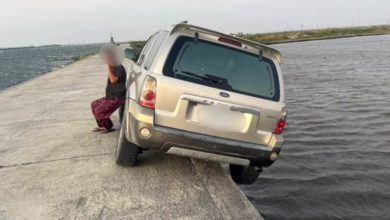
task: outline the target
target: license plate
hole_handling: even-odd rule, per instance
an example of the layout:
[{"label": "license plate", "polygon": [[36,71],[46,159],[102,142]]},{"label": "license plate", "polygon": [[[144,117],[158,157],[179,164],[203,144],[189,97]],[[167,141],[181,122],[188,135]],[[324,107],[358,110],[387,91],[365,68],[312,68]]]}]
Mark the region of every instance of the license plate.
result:
[{"label": "license plate", "polygon": [[200,125],[214,130],[230,132],[237,132],[244,133],[248,129],[250,120],[252,115],[245,114],[237,111],[231,111],[230,107],[226,105],[221,104],[209,105],[205,105],[199,104],[192,106],[191,116],[189,118],[191,122],[195,123]]}]

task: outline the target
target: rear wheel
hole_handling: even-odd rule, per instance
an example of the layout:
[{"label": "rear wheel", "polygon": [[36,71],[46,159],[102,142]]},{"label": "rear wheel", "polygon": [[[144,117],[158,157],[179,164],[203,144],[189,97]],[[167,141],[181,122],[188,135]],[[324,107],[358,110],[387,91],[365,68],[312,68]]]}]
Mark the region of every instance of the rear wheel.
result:
[{"label": "rear wheel", "polygon": [[263,169],[252,166],[245,166],[230,164],[229,168],[231,177],[235,182],[239,184],[243,184],[247,185],[252,184],[257,180],[262,170]]},{"label": "rear wheel", "polygon": [[116,164],[122,166],[134,166],[136,163],[140,152],[140,148],[134,144],[129,142],[126,138],[125,134],[126,122],[122,121],[120,130],[118,140],[115,156]]},{"label": "rear wheel", "polygon": [[118,111],[119,115],[119,121],[121,124],[123,120],[124,108],[125,104],[124,104],[120,106]]}]

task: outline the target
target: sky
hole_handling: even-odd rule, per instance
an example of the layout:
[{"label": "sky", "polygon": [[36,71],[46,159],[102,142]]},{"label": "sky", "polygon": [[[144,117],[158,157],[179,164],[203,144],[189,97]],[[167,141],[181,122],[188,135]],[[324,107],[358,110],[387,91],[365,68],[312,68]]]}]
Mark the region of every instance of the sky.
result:
[{"label": "sky", "polygon": [[86,0],[0,0],[0,48],[7,47],[56,44],[77,44],[101,42],[108,42],[111,31],[116,41],[143,40],[156,31],[170,26],[185,20],[192,24],[198,25],[228,33],[259,33],[279,31],[349,26],[384,24],[390,23],[390,0],[199,0],[195,1],[177,0]]}]

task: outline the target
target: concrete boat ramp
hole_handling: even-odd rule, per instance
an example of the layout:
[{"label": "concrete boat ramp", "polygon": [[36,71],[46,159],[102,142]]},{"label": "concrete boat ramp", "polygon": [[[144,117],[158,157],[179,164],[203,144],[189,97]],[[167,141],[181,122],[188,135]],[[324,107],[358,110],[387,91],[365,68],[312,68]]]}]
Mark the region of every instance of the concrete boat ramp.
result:
[{"label": "concrete boat ramp", "polygon": [[[61,69],[5,90],[0,93],[0,219],[155,219],[261,219],[260,215],[218,163],[192,160],[188,158],[178,157],[157,152],[148,152],[142,155],[138,166],[131,168],[118,167],[114,161],[117,132],[102,135],[90,131],[96,125],[90,111],[90,101],[105,95],[106,71],[96,54]],[[115,112],[113,121],[118,128],[118,118]]]}]

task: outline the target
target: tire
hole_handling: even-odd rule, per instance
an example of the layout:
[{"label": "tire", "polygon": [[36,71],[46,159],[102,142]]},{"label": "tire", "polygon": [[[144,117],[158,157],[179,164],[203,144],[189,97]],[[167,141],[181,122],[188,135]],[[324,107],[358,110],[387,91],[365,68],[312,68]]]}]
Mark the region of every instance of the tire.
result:
[{"label": "tire", "polygon": [[252,166],[246,166],[236,165],[230,164],[229,167],[231,177],[235,183],[240,184],[248,185],[253,184],[258,178],[262,170],[263,169]]},{"label": "tire", "polygon": [[121,124],[121,128],[119,134],[116,151],[115,154],[115,160],[117,165],[124,166],[134,166],[136,163],[140,152],[140,148],[134,144],[129,142],[126,138],[125,135],[126,122],[123,120]]},{"label": "tire", "polygon": [[124,104],[120,106],[119,109],[118,114],[119,112],[119,123],[122,123],[123,121],[124,108],[125,104]]}]

